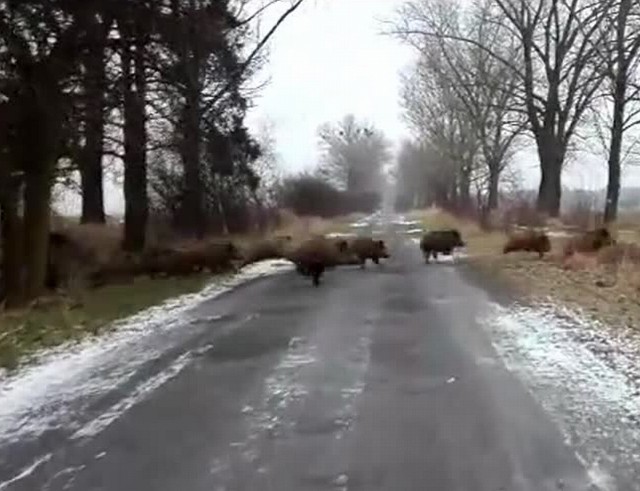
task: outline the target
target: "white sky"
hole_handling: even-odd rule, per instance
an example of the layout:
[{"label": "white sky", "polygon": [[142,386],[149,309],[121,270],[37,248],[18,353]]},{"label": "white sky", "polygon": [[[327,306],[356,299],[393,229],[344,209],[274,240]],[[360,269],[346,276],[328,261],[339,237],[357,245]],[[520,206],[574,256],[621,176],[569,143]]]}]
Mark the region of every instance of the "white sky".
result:
[{"label": "white sky", "polygon": [[264,73],[271,79],[250,117],[250,121],[256,123],[265,117],[274,123],[278,149],[284,170],[292,171],[313,166],[318,160],[317,127],[324,122],[336,122],[348,113],[353,113],[357,118],[369,120],[395,142],[406,134],[401,118],[399,100],[399,71],[411,62],[414,55],[409,48],[400,44],[394,39],[379,34],[383,27],[381,22],[392,17],[401,0],[308,0],[276,34],[270,49],[270,62]]},{"label": "white sky", "polygon": [[[306,0],[302,7],[283,24],[271,40],[269,62],[260,77],[271,81],[262,92],[249,116],[249,127],[257,129],[264,122],[272,122],[282,170],[290,172],[312,167],[318,162],[317,127],[324,122],[336,122],[348,113],[369,121],[385,133],[395,143],[409,134],[402,120],[400,102],[400,71],[410,65],[415,56],[413,50],[391,37],[379,34],[383,29],[382,21],[391,19],[403,0]],[[566,169],[563,182],[566,186],[592,189],[603,188],[606,183],[606,170],[603,160],[580,153]],[[530,149],[519,154],[515,160],[527,187],[537,187],[539,176],[535,152]],[[123,209],[122,189],[110,183],[106,183],[106,206],[108,214],[121,213]],[[628,186],[640,183],[639,168],[628,169],[624,184]],[[79,208],[79,199],[65,199],[64,212]],[[266,18],[265,27],[270,26],[274,19]]]},{"label": "white sky", "polygon": [[[250,121],[256,125],[266,118],[274,123],[278,151],[283,169],[289,172],[311,167],[318,162],[317,127],[325,121],[337,121],[350,112],[373,123],[395,142],[410,134],[401,119],[399,71],[411,64],[415,57],[414,51],[394,38],[380,34],[382,21],[392,19],[404,0],[307,0],[302,10],[296,12],[277,33],[271,44],[269,65],[265,70],[271,81],[262,94],[250,116]],[[588,189],[600,189],[606,185],[606,166],[602,158],[580,153],[568,164],[563,177],[563,185]],[[529,148],[516,155],[515,164],[520,171],[526,187],[538,187],[539,172],[535,148]],[[640,181],[638,169],[630,168],[625,171],[626,176],[625,185],[638,185]]]}]

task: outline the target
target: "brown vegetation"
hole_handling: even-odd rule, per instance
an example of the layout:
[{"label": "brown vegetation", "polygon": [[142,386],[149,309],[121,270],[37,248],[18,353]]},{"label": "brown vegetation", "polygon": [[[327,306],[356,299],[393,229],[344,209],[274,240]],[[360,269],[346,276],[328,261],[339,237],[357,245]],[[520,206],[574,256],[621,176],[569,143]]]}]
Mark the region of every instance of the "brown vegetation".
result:
[{"label": "brown vegetation", "polygon": [[640,245],[629,243],[618,242],[618,243],[604,247],[598,252],[597,259],[598,263],[604,265],[619,265],[624,262],[627,262],[633,265],[640,265]]}]

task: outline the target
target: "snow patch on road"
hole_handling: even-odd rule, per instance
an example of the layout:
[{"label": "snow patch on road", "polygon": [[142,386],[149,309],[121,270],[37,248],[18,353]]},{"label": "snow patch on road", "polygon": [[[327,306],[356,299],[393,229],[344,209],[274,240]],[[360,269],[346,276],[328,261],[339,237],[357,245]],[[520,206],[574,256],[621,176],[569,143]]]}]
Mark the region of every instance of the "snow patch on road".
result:
[{"label": "snow patch on road", "polygon": [[637,362],[640,351],[640,334],[622,329],[613,330],[588,318],[580,312],[549,303],[533,306],[517,304],[507,307],[493,304],[482,323],[490,333],[494,346],[508,368],[518,375],[564,433],[567,443],[577,450],[587,469],[598,469],[599,482],[607,482],[607,475],[638,481],[640,474],[637,464],[640,454],[640,368]]},{"label": "snow patch on road", "polygon": [[83,426],[72,435],[71,439],[85,438],[95,436],[101,432],[129,409],[139,402],[166,382],[178,375],[182,370],[191,360],[191,353],[187,353],[180,357],[165,370],[145,381],[133,390],[131,394],[116,403],[97,417]]},{"label": "snow patch on road", "polygon": [[7,489],[11,485],[15,483],[24,479],[34,473],[40,466],[49,461],[52,457],[52,453],[47,453],[34,461],[24,468],[16,475],[7,480],[0,482],[0,491]]},{"label": "snow patch on road", "polygon": [[253,279],[292,269],[292,264],[284,260],[273,260],[258,263],[245,267],[239,273],[210,284],[198,293],[183,295],[172,299],[115,323],[113,331],[97,338],[90,338],[78,344],[66,345],[45,352],[31,365],[24,368],[0,382],[0,445],[22,438],[36,438],[44,432],[51,429],[79,430],[81,426],[74,419],[76,414],[82,414],[92,401],[130,379],[144,363],[159,356],[176,343],[184,333],[185,329],[193,328],[197,320],[189,315],[191,310],[198,305]]}]

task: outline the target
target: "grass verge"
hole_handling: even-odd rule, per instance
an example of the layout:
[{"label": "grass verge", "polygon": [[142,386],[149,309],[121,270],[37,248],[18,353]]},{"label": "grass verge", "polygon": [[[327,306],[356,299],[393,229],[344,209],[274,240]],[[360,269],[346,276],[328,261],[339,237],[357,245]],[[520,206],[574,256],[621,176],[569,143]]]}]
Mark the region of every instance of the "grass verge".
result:
[{"label": "grass verge", "polygon": [[83,292],[81,300],[73,303],[60,298],[53,298],[48,302],[43,302],[30,308],[6,312],[0,315],[0,367],[11,369],[40,349],[54,346],[69,341],[80,340],[86,336],[99,334],[108,329],[113,321],[133,314],[175,296],[199,291],[211,277],[206,275],[195,275],[183,278],[149,279],[143,277],[130,284],[111,285],[98,289]]},{"label": "grass verge", "polygon": [[[150,279],[141,277],[128,284],[113,284],[94,290],[82,290],[75,301],[58,297],[50,297],[28,309],[0,312],[0,368],[12,369],[41,349],[55,346],[65,342],[79,340],[89,335],[97,335],[108,329],[113,321],[129,316],[172,297],[199,291],[212,276],[195,275],[182,278]],[[316,217],[299,217],[285,212],[282,226],[266,235],[290,235],[296,240],[302,240],[312,235],[320,235],[332,232],[346,232],[350,229],[349,225],[362,215],[350,215],[329,220]],[[98,258],[109,258],[118,249],[122,232],[119,226],[80,225],[67,227],[66,231],[73,240]],[[262,235],[244,235],[226,236],[242,248],[248,246]]]}]

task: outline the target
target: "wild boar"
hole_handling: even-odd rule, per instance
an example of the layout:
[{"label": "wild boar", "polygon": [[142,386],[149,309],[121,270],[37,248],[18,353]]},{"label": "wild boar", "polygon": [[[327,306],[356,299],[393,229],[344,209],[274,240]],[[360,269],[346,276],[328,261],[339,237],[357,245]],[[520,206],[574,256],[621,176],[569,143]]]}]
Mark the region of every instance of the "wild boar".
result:
[{"label": "wild boar", "polygon": [[286,257],[295,264],[298,272],[303,275],[312,277],[313,285],[317,287],[320,283],[321,276],[327,268],[331,268],[341,264],[346,264],[350,260],[348,248],[345,251],[345,243],[340,241],[334,241],[321,237],[316,237],[305,241],[297,247],[292,250],[287,252]]},{"label": "wild boar", "polygon": [[608,229],[601,227],[594,230],[587,231],[582,234],[567,241],[564,247],[564,256],[565,258],[572,255],[577,252],[585,254],[592,254],[607,246],[616,244]]},{"label": "wild boar", "polygon": [[358,259],[361,268],[365,268],[366,262],[367,259],[371,259],[375,264],[379,264],[382,258],[386,259],[390,257],[390,255],[387,250],[384,240],[375,240],[371,238],[366,238],[365,237],[353,239],[348,245],[348,250],[354,254]]},{"label": "wild boar", "polygon": [[436,260],[439,253],[450,255],[456,247],[463,247],[466,245],[457,229],[446,229],[444,230],[437,230],[425,233],[420,242],[420,248],[427,264],[431,255]]},{"label": "wild boar", "polygon": [[249,246],[244,254],[244,258],[242,262],[242,266],[269,259],[276,259],[284,257],[287,248],[292,242],[292,237],[287,235],[288,236],[283,236],[259,240]]},{"label": "wild boar", "polygon": [[509,237],[503,248],[503,254],[507,254],[511,252],[521,251],[532,252],[537,252],[540,258],[542,258],[544,254],[551,250],[551,244],[548,236],[544,233],[530,231],[524,233],[516,234]]}]

